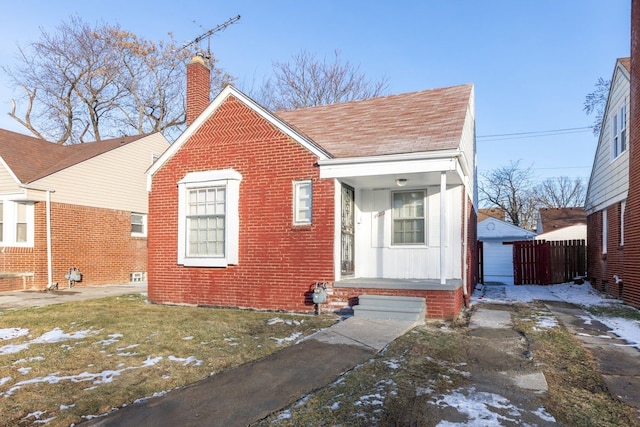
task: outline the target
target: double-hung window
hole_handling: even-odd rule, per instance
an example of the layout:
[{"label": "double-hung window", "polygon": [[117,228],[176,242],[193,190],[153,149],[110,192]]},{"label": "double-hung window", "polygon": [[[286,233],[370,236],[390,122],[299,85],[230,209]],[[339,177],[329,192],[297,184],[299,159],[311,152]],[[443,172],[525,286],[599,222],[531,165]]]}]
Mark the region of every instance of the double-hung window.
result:
[{"label": "double-hung window", "polygon": [[242,177],[238,172],[232,169],[218,170],[188,173],[178,184],[178,263],[187,266],[222,267],[238,263],[239,215],[239,190]]},{"label": "double-hung window", "polygon": [[426,192],[423,190],[409,190],[411,191],[392,192],[392,201],[393,205],[392,212],[392,220],[393,224],[392,241],[392,245],[413,245],[426,243],[425,236]]},{"label": "double-hung window", "polygon": [[294,182],[294,225],[307,225],[312,223],[312,184],[310,180],[305,180],[303,181],[298,181]]},{"label": "double-hung window", "polygon": [[32,247],[34,243],[34,204],[30,202],[18,200],[6,200],[0,200],[0,244],[4,246]]},{"label": "double-hung window", "polygon": [[622,106],[618,114],[614,115],[613,126],[613,158],[615,159],[627,149],[627,119],[626,106]]}]

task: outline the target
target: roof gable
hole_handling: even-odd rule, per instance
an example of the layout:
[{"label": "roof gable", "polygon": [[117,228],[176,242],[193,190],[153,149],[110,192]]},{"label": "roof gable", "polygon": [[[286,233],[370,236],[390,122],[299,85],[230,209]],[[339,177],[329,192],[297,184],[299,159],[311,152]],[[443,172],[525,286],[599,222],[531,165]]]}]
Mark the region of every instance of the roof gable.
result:
[{"label": "roof gable", "polygon": [[477,232],[479,240],[486,239],[519,240],[529,240],[535,238],[535,233],[498,219],[490,217],[477,224]]},{"label": "roof gable", "polygon": [[472,94],[473,85],[468,84],[457,86],[374,98],[331,105],[312,107],[274,113],[279,117],[320,145],[335,158],[385,155],[435,151],[459,148],[468,108]]},{"label": "roof gable", "polygon": [[255,112],[268,122],[287,135],[320,158],[327,158],[328,154],[313,141],[294,129],[288,124],[277,117],[261,106],[237,89],[231,85],[227,85],[214,99],[205,110],[197,118],[160,157],[147,171],[149,176],[153,176],[196,132],[218,109],[229,96],[233,96],[246,106]]},{"label": "roof gable", "polygon": [[6,130],[0,128],[0,156],[19,182],[23,184],[29,183],[124,145],[144,137],[146,135],[139,135],[73,145],[60,145],[41,139]]},{"label": "roof gable", "polygon": [[585,209],[588,215],[607,205],[625,198],[628,185],[628,160],[629,138],[627,134],[627,150],[621,153],[617,158],[613,159],[612,150],[612,120],[619,111],[622,106],[627,105],[627,131],[630,131],[629,124],[630,72],[630,58],[618,58],[615,65],[601,126],[585,199]]}]

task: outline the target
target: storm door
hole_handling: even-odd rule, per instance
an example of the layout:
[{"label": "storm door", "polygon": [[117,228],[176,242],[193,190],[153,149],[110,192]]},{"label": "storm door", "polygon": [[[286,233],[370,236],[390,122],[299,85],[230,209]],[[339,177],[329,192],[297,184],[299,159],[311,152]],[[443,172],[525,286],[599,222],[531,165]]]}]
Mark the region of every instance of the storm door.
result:
[{"label": "storm door", "polygon": [[354,275],[354,190],[352,187],[342,184],[341,211],[341,274],[344,276]]}]

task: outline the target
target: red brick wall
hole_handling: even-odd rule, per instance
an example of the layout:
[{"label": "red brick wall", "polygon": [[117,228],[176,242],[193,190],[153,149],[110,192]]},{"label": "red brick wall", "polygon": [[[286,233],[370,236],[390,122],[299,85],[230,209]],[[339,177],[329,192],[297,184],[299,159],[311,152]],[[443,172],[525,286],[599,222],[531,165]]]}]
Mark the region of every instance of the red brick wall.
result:
[{"label": "red brick wall", "polygon": [[463,212],[462,224],[467,223],[467,235],[462,238],[466,239],[467,245],[465,256],[467,267],[467,271],[461,273],[464,278],[466,273],[467,287],[467,295],[465,303],[468,307],[470,298],[479,280],[478,250],[477,227],[477,215],[471,200],[467,196],[466,191],[463,191],[463,197],[462,204],[466,204],[468,217],[464,219],[464,209]]},{"label": "red brick wall", "polygon": [[587,216],[587,255],[588,277],[593,287],[599,290],[617,298],[622,298],[624,287],[617,284],[613,276],[616,275],[624,280],[625,274],[624,256],[626,247],[628,247],[627,234],[625,231],[625,245],[621,247],[621,229],[620,224],[621,204],[617,203],[607,208],[607,222],[608,226],[607,237],[607,253],[603,255],[602,240],[603,216],[602,210]]},{"label": "red brick wall", "polygon": [[[314,311],[308,292],[316,281],[333,281],[334,185],[332,180],[319,180],[315,157],[296,142],[287,137],[235,98],[229,97],[215,113],[163,166],[154,176],[149,209],[149,297],[152,302],[303,311]],[[239,214],[240,218],[239,265],[222,268],[183,267],[177,264],[177,182],[189,172],[223,169],[232,168],[241,174]],[[293,180],[312,179],[313,203],[312,226],[294,227],[292,215]]]},{"label": "red brick wall", "polygon": [[[128,283],[130,273],[136,271],[146,271],[147,257],[147,238],[131,238],[131,213],[127,212],[65,204],[51,203],[53,281],[63,287],[67,285],[65,275],[70,267],[78,267],[83,274],[83,280],[76,286]],[[33,279],[27,280],[28,288],[45,289],[47,285],[46,204],[38,201],[35,206],[34,248],[7,247],[0,254],[0,264],[4,273],[33,273]],[[0,289],[6,290],[23,289],[22,279],[8,279],[0,279]]]},{"label": "red brick wall", "polygon": [[640,308],[640,101],[640,83],[637,77],[640,72],[640,4],[638,0],[632,0],[631,5],[631,77],[629,125],[629,187],[625,217],[625,247],[626,257],[625,261],[624,292],[623,298],[625,303]]}]

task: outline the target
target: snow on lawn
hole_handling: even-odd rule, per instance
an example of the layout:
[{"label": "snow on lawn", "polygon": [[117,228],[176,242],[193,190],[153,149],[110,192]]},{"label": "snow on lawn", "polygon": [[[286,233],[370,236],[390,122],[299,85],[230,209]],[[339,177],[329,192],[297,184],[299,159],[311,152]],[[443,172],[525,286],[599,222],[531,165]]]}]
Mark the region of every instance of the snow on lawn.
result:
[{"label": "snow on lawn", "polygon": [[[580,285],[572,283],[545,286],[537,285],[486,285],[472,296],[472,303],[508,303],[519,302],[528,303],[536,300],[561,301],[576,304],[584,307],[595,306],[609,306],[623,304],[620,300],[607,298],[593,288],[589,282]],[[632,346],[640,349],[640,321],[615,317],[590,315],[582,320],[588,324],[592,319],[596,319],[610,328],[612,332]],[[546,318],[549,323],[538,323],[538,327],[551,327],[555,325],[554,319]]]}]

